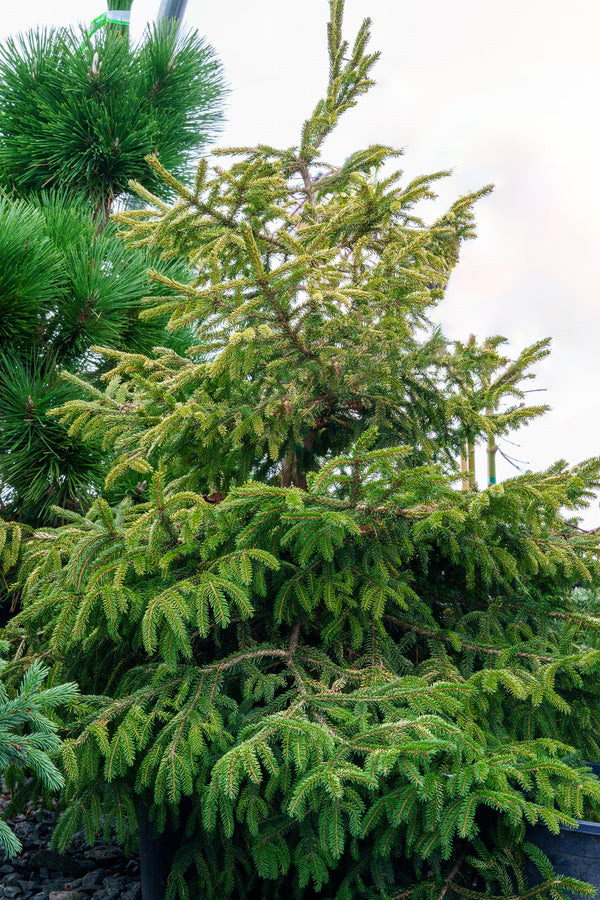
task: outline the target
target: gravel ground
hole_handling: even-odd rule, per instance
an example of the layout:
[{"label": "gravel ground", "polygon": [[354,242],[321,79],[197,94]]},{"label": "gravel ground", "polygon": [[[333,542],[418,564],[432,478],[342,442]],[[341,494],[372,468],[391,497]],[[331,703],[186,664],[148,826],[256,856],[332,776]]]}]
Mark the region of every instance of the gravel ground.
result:
[{"label": "gravel ground", "polygon": [[0,897],[9,900],[141,900],[141,887],[139,877],[139,860],[135,857],[129,859],[125,857],[120,847],[110,842],[98,842],[92,847],[86,846],[82,835],[76,835],[70,850],[64,856],[49,849],[49,842],[55,817],[53,813],[32,810],[11,820],[10,824],[22,843],[23,849],[18,857],[7,860],[0,850]]}]

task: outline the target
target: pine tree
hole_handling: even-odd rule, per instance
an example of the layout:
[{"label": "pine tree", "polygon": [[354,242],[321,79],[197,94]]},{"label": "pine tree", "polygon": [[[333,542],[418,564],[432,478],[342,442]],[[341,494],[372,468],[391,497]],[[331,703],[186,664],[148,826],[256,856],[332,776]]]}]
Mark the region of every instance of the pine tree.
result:
[{"label": "pine tree", "polygon": [[[83,510],[100,488],[105,474],[105,455],[97,444],[84,444],[47,412],[80,392],[59,378],[59,369],[66,367],[93,382],[102,368],[103,361],[89,349],[96,343],[148,352],[154,345],[168,343],[162,322],[144,323],[137,319],[149,287],[146,273],[153,257],[146,251],[125,254],[113,223],[97,235],[97,225],[87,203],[63,197],[46,196],[35,202],[0,200],[0,470],[3,516],[33,525],[57,522],[52,506]],[[179,337],[173,346],[183,346]]]},{"label": "pine tree", "polygon": [[[9,41],[0,50],[0,160],[7,196],[0,201],[0,498],[3,516],[34,525],[57,523],[52,506],[83,510],[101,486],[107,460],[97,443],[85,445],[46,413],[79,392],[58,379],[58,370],[66,367],[93,383],[104,363],[90,348],[96,344],[148,353],[154,345],[186,346],[183,333],[173,340],[164,334],[164,322],[143,323],[138,320],[144,297],[153,291],[145,273],[154,261],[148,249],[126,254],[108,215],[114,202],[130,196],[128,180],[133,177],[152,187],[158,180],[143,158],[151,152],[180,172],[215,133],[222,115],[223,79],[214,51],[195,32],[179,38],[176,27],[159,27],[149,32],[138,46],[131,48],[125,34],[105,27],[90,36],[67,30],[36,31]],[[181,277],[182,265],[173,264]]]},{"label": "pine tree", "polygon": [[127,31],[109,23],[91,36],[69,29],[33,31],[9,40],[0,50],[0,167],[7,188],[25,196],[53,188],[65,193],[86,195],[96,208],[99,219],[105,221],[116,199],[130,196],[129,182],[132,178],[160,191],[160,182],[145,163],[145,156],[152,153],[174,172],[184,173],[190,163],[214,136],[222,120],[224,89],[221,67],[212,48],[195,32],[180,35],[175,22],[150,27],[139,44],[130,47]]},{"label": "pine tree", "polygon": [[[120,842],[134,842],[136,817],[149,813],[159,836],[181,826],[186,836],[175,855],[166,898],[282,897],[373,898],[565,898],[582,885],[559,875],[526,836],[527,824],[541,822],[553,831],[600,807],[600,785],[582,761],[599,756],[598,538],[564,517],[587,505],[600,471],[599,460],[524,474],[481,490],[460,471],[464,444],[509,433],[544,411],[525,405],[524,380],[548,348],[540,341],[511,361],[502,352],[502,339],[450,344],[430,321],[465,240],[473,236],[473,205],[485,190],[460,199],[432,225],[422,221],[414,208],[432,193],[441,173],[406,184],[385,165],[399,153],[378,144],[353,153],[337,168],[321,161],[322,144],[340,119],[372,85],[367,20],[351,46],[342,37],[343,0],[330,0],[328,91],[303,126],[298,146],[280,150],[267,146],[222,151],[214,166],[202,161],[191,189],[152,157],[149,163],[177,198],[170,204],[138,185],[147,207],[118,216],[130,247],[180,261],[194,274],[185,281],[154,271],[159,292],[142,312],[146,322],[169,315],[171,329],[193,328],[196,345],[185,355],[165,346],[150,354],[104,348],[107,369],[102,389],[71,373],[66,381],[88,397],[64,402],[58,420],[80,439],[99,443],[114,460],[104,491],[85,514],[62,509],[62,526],[37,532],[27,543],[21,577],[25,606],[16,623],[31,655],[50,654],[56,679],[79,680],[88,711],[73,719],[64,751],[66,808],[54,838],[63,848],[81,827],[89,838],[112,825]],[[539,869],[540,881],[527,886],[527,859]],[[147,495],[127,489],[132,477],[148,484]]]}]

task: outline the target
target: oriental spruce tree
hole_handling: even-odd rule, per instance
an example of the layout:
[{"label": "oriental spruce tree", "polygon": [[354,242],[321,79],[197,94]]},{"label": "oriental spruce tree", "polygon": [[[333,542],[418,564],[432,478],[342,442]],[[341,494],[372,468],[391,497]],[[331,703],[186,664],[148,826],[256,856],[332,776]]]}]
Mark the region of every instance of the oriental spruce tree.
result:
[{"label": "oriental spruce tree", "polygon": [[[524,474],[481,490],[461,469],[465,445],[511,433],[544,410],[526,405],[524,382],[548,349],[543,340],[511,360],[502,351],[502,339],[449,344],[431,321],[465,240],[473,236],[473,205],[482,192],[461,199],[431,225],[420,220],[417,204],[432,195],[438,174],[407,183],[387,165],[399,153],[376,143],[331,166],[320,157],[326,137],[372,83],[367,20],[351,45],[342,38],[343,0],[330,0],[328,87],[292,148],[235,148],[199,165],[194,185],[188,188],[151,156],[148,163],[176,197],[172,204],[137,186],[148,207],[118,216],[130,246],[185,265],[191,277],[179,280],[154,269],[157,291],[142,314],[147,322],[169,315],[171,329],[193,328],[195,345],[185,355],[165,346],[150,353],[95,348],[107,363],[102,388],[70,373],[65,381],[87,396],[65,402],[55,416],[74,438],[100,443],[114,461],[104,491],[84,515],[63,508],[60,528],[38,531],[27,545],[21,575],[25,606],[18,619],[31,656],[42,650],[53,662],[53,678],[79,681],[88,709],[71,722],[64,753],[66,806],[54,839],[64,848],[81,827],[89,840],[110,827],[124,844],[135,840],[135,822],[153,822],[159,848],[179,828],[167,898],[428,898],[565,898],[582,885],[555,873],[526,830],[538,821],[553,831],[599,809],[600,785],[583,761],[598,758],[600,623],[594,592],[572,592],[577,585],[598,586],[598,535],[584,533],[566,517],[586,505],[598,480],[599,460]],[[147,496],[126,490],[132,476],[148,484]]]}]

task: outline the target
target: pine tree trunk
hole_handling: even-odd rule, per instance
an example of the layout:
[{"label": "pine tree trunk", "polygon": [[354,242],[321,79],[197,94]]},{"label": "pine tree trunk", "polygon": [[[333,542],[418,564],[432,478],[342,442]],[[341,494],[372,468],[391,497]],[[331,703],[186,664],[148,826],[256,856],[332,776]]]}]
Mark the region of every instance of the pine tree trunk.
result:
[{"label": "pine tree trunk", "polygon": [[174,19],[180,22],[183,17],[187,4],[187,0],[162,0],[157,18],[157,22],[163,19]]},{"label": "pine tree trunk", "polygon": [[488,439],[488,447],[487,451],[488,455],[488,485],[496,485],[496,454],[498,449],[493,436]]},{"label": "pine tree trunk", "polygon": [[[133,4],[133,0],[107,0],[107,7],[108,11],[115,10],[130,11]],[[107,23],[107,33],[123,35],[126,39],[129,39],[129,24],[121,23]]]},{"label": "pine tree trunk", "polygon": [[175,853],[181,845],[183,839],[184,823],[177,829],[167,827],[161,834],[157,834],[153,824],[149,817],[149,803],[142,797],[137,805],[138,832],[139,836],[142,900],[165,900],[167,884]]},{"label": "pine tree trunk", "polygon": [[[101,234],[109,220],[114,198],[112,191],[110,189],[106,194],[96,198],[96,217],[98,224],[98,234]],[[122,38],[129,41],[130,23],[122,22],[117,23],[108,21],[106,25],[106,33],[113,38]],[[117,11],[130,12],[133,4],[134,0],[107,0],[107,11]]]}]

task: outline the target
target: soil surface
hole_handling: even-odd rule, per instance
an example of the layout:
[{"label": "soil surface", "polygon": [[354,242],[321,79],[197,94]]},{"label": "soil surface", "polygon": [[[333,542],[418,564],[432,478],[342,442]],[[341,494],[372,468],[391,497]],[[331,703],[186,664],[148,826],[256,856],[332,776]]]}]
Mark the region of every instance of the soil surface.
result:
[{"label": "soil surface", "polygon": [[[77,834],[69,851],[62,855],[50,849],[49,844],[55,819],[53,812],[31,810],[8,821],[24,847],[19,857],[7,858],[0,849],[0,899],[13,900],[141,900],[141,890],[138,857],[126,858],[119,846],[112,842],[98,842],[92,847],[87,846],[82,834]],[[0,796],[0,810],[5,803]]]}]

